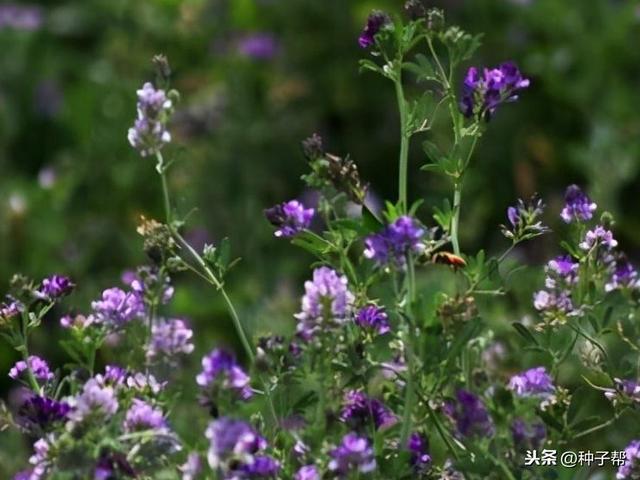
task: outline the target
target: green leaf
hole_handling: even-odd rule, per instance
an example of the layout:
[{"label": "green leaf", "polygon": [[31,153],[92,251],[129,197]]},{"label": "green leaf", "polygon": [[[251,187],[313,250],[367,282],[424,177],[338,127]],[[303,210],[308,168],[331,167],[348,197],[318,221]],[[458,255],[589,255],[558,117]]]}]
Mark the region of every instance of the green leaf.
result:
[{"label": "green leaf", "polygon": [[467,322],[467,323],[459,334],[457,335],[448,352],[445,361],[448,368],[459,355],[468,342],[473,338],[474,338],[481,328],[483,323],[479,318]]},{"label": "green leaf", "polygon": [[451,224],[453,213],[451,205],[448,199],[443,200],[443,208],[441,209],[434,207],[434,211],[433,218],[444,231],[448,231]]},{"label": "green leaf", "polygon": [[381,75],[386,76],[386,75],[382,68],[374,62],[368,59],[364,59],[360,60],[360,71],[362,72],[367,70],[372,71]]},{"label": "green leaf", "polygon": [[530,330],[526,326],[519,322],[513,322],[512,325],[517,332],[530,344],[539,345],[538,341],[536,339]]}]

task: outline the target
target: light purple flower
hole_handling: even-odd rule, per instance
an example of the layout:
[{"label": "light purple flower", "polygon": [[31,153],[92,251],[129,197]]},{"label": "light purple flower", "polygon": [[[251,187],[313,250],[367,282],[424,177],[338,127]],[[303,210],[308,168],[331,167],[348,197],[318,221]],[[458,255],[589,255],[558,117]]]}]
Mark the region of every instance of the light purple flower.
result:
[{"label": "light purple flower", "polygon": [[597,205],[576,185],[570,185],[567,189],[565,195],[565,205],[560,215],[564,222],[567,223],[577,222],[590,220],[593,216],[593,212],[597,209]]},{"label": "light purple flower", "polygon": [[161,89],[156,89],[151,83],[147,82],[143,86],[137,93],[138,98],[137,109],[137,117],[133,125],[128,132],[128,139],[132,147],[139,151],[142,156],[153,155],[160,151],[163,146],[171,141],[171,136],[166,127],[173,108],[172,102],[167,96],[165,91]]},{"label": "light purple flower", "polygon": [[182,474],[182,480],[196,480],[201,472],[202,470],[202,464],[200,456],[196,453],[190,453],[187,458],[187,461],[178,468]]},{"label": "light purple flower", "polygon": [[166,275],[161,277],[158,273],[156,268],[152,268],[147,266],[143,266],[138,268],[136,272],[130,271],[123,272],[122,279],[123,283],[129,286],[132,292],[139,297],[141,304],[150,296],[158,296],[162,304],[166,304],[170,301],[174,293],[174,288],[171,284],[170,278]]},{"label": "light purple flower", "polygon": [[196,380],[198,385],[208,390],[213,390],[214,394],[221,390],[232,390],[239,398],[246,400],[253,395],[250,385],[250,378],[238,364],[234,355],[226,350],[220,349],[214,349],[209,355],[205,356],[202,360],[203,371],[197,375]]},{"label": "light purple flower", "polygon": [[353,473],[370,473],[376,469],[376,462],[373,449],[368,439],[364,437],[360,437],[355,433],[351,432],[344,436],[340,445],[329,452],[331,459],[328,465],[328,469],[334,472],[342,478],[346,478]]},{"label": "light purple flower", "polygon": [[317,467],[314,464],[302,466],[294,475],[294,480],[320,480],[320,474]]},{"label": "light purple flower", "polygon": [[636,380],[614,378],[614,389],[608,389],[603,395],[615,405],[622,401],[629,401],[640,406],[640,386]]},{"label": "light purple flower", "polygon": [[367,22],[358,40],[360,47],[364,49],[368,48],[374,45],[375,41],[375,37],[381,30],[384,26],[390,23],[390,19],[388,15],[381,11],[375,10],[370,13],[367,19]]},{"label": "light purple flower", "polygon": [[163,359],[170,362],[175,362],[177,356],[184,354],[190,354],[194,349],[194,345],[190,342],[193,336],[193,332],[182,319],[172,319],[170,320],[159,320],[152,326],[151,338],[146,353],[147,360],[152,361]]},{"label": "light purple flower", "polygon": [[94,301],[91,305],[97,322],[118,328],[122,327],[133,320],[143,317],[144,311],[144,305],[140,298],[133,293],[129,293],[115,287],[105,290],[102,294],[101,300]]},{"label": "light purple flower", "polygon": [[24,308],[22,304],[8,296],[5,302],[0,303],[0,319],[8,321],[12,318],[18,315],[22,312]]},{"label": "light purple flower", "polygon": [[209,424],[205,433],[206,438],[209,439],[210,444],[208,452],[208,461],[211,468],[216,469],[222,467],[224,463],[233,458],[238,460],[242,463],[251,463],[255,454],[265,449],[267,446],[266,440],[262,437],[248,424],[242,421],[223,417],[213,421]]},{"label": "light purple flower", "polygon": [[39,439],[33,444],[34,454],[29,459],[29,463],[33,466],[29,480],[44,480],[49,472],[51,466],[51,462],[49,458],[49,454],[54,438],[51,434],[47,436]]},{"label": "light purple flower", "polygon": [[424,246],[421,241],[425,234],[425,229],[420,226],[414,218],[407,216],[401,216],[378,233],[370,236],[365,239],[365,247],[364,254],[366,258],[373,259],[379,265],[383,266],[392,264],[401,269],[406,264],[406,256],[410,253],[420,253]]},{"label": "light purple flower", "polygon": [[556,390],[551,377],[547,372],[545,367],[536,367],[525,371],[512,377],[509,382],[507,388],[515,393],[518,397],[543,396],[548,396]]},{"label": "light purple flower", "polygon": [[502,63],[498,68],[489,69],[485,68],[481,76],[476,67],[469,68],[463,84],[463,92],[460,107],[463,114],[469,118],[474,116],[490,120],[496,109],[503,103],[511,102],[518,99],[517,91],[529,87],[530,81],[522,76],[517,66],[511,62]]},{"label": "light purple flower", "polygon": [[166,387],[167,383],[166,381],[160,382],[151,374],[146,374],[141,372],[137,372],[126,377],[125,384],[130,388],[141,393],[148,393],[156,395]]},{"label": "light purple flower", "polygon": [[625,461],[624,465],[620,466],[617,472],[616,477],[617,480],[630,480],[637,479],[640,475],[640,440],[633,440],[625,449]]},{"label": "light purple flower", "polygon": [[587,231],[583,240],[579,245],[581,249],[588,251],[595,247],[600,246],[606,250],[610,250],[616,247],[618,243],[613,237],[613,233],[602,226],[598,225],[592,230]]},{"label": "light purple flower", "polygon": [[75,287],[75,285],[71,280],[71,279],[65,276],[55,274],[44,279],[39,289],[36,293],[36,297],[46,300],[55,300],[65,296],[71,293]]},{"label": "light purple flower", "polygon": [[528,424],[523,420],[517,417],[511,424],[511,430],[514,446],[519,450],[538,450],[543,444],[547,434],[545,425],[543,423],[539,422]]},{"label": "light purple flower", "polygon": [[305,282],[305,294],[302,299],[301,312],[294,316],[299,320],[297,327],[298,335],[305,340],[309,340],[322,328],[329,328],[334,324],[343,324],[351,312],[354,298],[348,287],[348,282],[346,276],[340,275],[333,269],[323,266],[314,270],[312,280]]},{"label": "light purple flower", "polygon": [[294,236],[304,230],[309,228],[314,215],[314,208],[305,208],[303,204],[295,199],[279,204],[269,209],[265,210],[265,215],[267,219],[273,226],[277,228],[274,234],[276,237],[289,238]]},{"label": "light purple flower", "polygon": [[160,409],[154,408],[150,405],[142,400],[138,399],[134,399],[132,405],[126,413],[125,420],[123,426],[126,432],[131,432],[149,430],[161,430],[166,428],[167,424],[163,413]]},{"label": "light purple flower", "polygon": [[369,304],[359,310],[355,318],[355,323],[364,329],[374,331],[379,335],[387,334],[390,330],[390,327],[387,315],[384,308],[373,304]]},{"label": "light purple flower", "polygon": [[84,385],[81,393],[72,400],[72,411],[69,415],[70,419],[76,423],[80,423],[89,418],[95,417],[103,420],[112,416],[117,412],[119,405],[113,387],[101,385],[96,379],[91,378]]},{"label": "light purple flower", "polygon": [[23,376],[23,373],[30,369],[36,379],[41,382],[47,382],[53,380],[54,375],[50,370],[47,362],[38,356],[33,355],[28,357],[26,362],[22,360],[17,362],[9,371],[9,377],[15,380]]}]

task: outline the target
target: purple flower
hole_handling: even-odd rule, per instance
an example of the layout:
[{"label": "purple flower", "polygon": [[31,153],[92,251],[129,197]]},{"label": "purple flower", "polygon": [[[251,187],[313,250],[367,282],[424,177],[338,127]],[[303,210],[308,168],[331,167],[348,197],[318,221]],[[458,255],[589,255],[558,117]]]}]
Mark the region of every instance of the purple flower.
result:
[{"label": "purple flower", "polygon": [[50,464],[49,453],[53,437],[49,434],[47,437],[41,438],[35,442],[33,446],[34,450],[34,454],[29,458],[29,462],[33,467],[29,480],[40,480],[46,478],[50,468]]},{"label": "purple flower", "polygon": [[501,226],[502,233],[508,238],[516,241],[520,241],[530,239],[545,233],[549,231],[548,227],[544,226],[540,218],[544,211],[545,206],[541,199],[534,195],[527,201],[519,199],[516,205],[508,207],[507,212],[507,216],[510,226]]},{"label": "purple flower", "polygon": [[29,369],[37,380],[41,382],[53,381],[54,375],[50,370],[46,361],[37,356],[32,355],[28,357],[27,361],[19,361],[9,370],[9,377],[16,380],[25,372]]},{"label": "purple flower", "polygon": [[638,279],[638,272],[628,260],[623,255],[609,265],[610,276],[609,280],[605,285],[605,291],[609,292],[618,289],[634,289],[640,287],[640,282]]},{"label": "purple flower", "polygon": [[472,393],[463,389],[459,389],[456,393],[456,401],[450,400],[444,403],[443,408],[443,412],[454,422],[458,435],[465,437],[478,436],[489,437],[493,436],[495,430],[493,422],[484,404],[481,399]]},{"label": "purple flower", "polygon": [[390,327],[387,315],[383,307],[379,307],[375,305],[371,304],[359,310],[355,318],[355,323],[364,329],[375,331],[378,335],[382,335],[390,331]]},{"label": "purple flower", "polygon": [[182,474],[182,480],[196,480],[202,470],[202,465],[200,457],[197,453],[190,453],[187,458],[187,461],[178,468]]},{"label": "purple flower", "polygon": [[108,453],[102,455],[95,466],[93,480],[111,480],[115,478],[121,478],[125,477],[136,478],[137,476],[136,472],[131,465],[124,454],[120,453]]},{"label": "purple flower", "polygon": [[43,22],[43,13],[41,7],[34,5],[22,5],[15,3],[0,4],[0,31],[6,29],[11,29],[29,31],[33,31],[39,29]]},{"label": "purple flower", "polygon": [[365,257],[375,260],[379,265],[384,265],[393,264],[401,269],[405,264],[407,255],[412,252],[419,253],[423,248],[421,241],[426,232],[412,217],[406,216],[401,216],[378,233],[370,236],[365,239],[365,249],[364,253]]},{"label": "purple flower", "polygon": [[52,275],[52,276],[44,279],[40,288],[36,293],[36,297],[46,300],[55,300],[71,293],[75,287],[75,285],[68,277],[60,275]]},{"label": "purple flower", "polygon": [[155,268],[145,266],[137,269],[137,272],[128,271],[123,273],[122,277],[122,281],[131,288],[132,292],[139,297],[141,303],[145,302],[145,297],[154,296],[158,296],[160,300],[163,304],[167,304],[172,298],[174,293],[174,289],[170,282],[169,276],[160,276]]},{"label": "purple flower", "polygon": [[165,388],[168,382],[159,382],[153,375],[140,372],[127,376],[125,383],[128,387],[140,393],[157,394]]},{"label": "purple flower", "polygon": [[5,302],[0,303],[0,320],[8,321],[12,318],[18,315],[23,311],[24,307],[20,302],[16,301],[9,297],[8,296]]},{"label": "purple flower", "polygon": [[342,478],[346,478],[353,473],[369,473],[376,469],[376,462],[373,449],[368,439],[364,437],[360,437],[355,433],[351,432],[344,436],[340,445],[329,452],[331,459],[328,465],[328,469],[334,472]]},{"label": "purple flower", "polygon": [[615,405],[621,401],[630,401],[636,404],[640,404],[640,386],[637,381],[624,379],[614,378],[614,389],[609,389],[604,393],[605,397]]},{"label": "purple flower", "polygon": [[[569,284],[573,284],[577,283],[577,274],[579,267],[579,263],[573,261],[572,257],[568,255],[559,256],[547,263],[547,272],[552,273],[564,280]],[[551,282],[547,279],[547,287],[552,289],[555,285],[555,281]],[[549,283],[553,283],[550,287]]]},{"label": "purple flower", "polygon": [[244,400],[250,398],[253,394],[250,385],[250,378],[238,364],[233,354],[222,349],[214,349],[209,355],[205,356],[202,360],[203,371],[197,375],[196,380],[197,384],[205,388],[218,393],[219,389],[226,390],[230,389],[240,398]]},{"label": "purple flower", "polygon": [[567,189],[565,195],[565,205],[560,215],[564,222],[569,223],[576,221],[586,221],[591,219],[595,210],[597,209],[597,205],[576,185],[570,185]]},{"label": "purple flower", "polygon": [[592,230],[587,231],[583,240],[579,245],[581,249],[588,251],[595,247],[601,246],[606,250],[610,250],[616,247],[618,243],[613,237],[612,231],[607,230],[602,226],[598,225]]},{"label": "purple flower", "polygon": [[115,365],[108,365],[105,367],[104,382],[108,385],[120,385],[124,383],[127,374],[126,370],[119,366]]},{"label": "purple flower", "polygon": [[185,321],[178,319],[162,320],[155,323],[152,328],[150,343],[147,347],[146,357],[149,361],[153,361],[162,358],[170,362],[175,361],[175,357],[181,354],[189,354],[194,350],[194,346],[191,342],[193,335],[193,331],[187,327]]},{"label": "purple flower", "polygon": [[37,428],[45,429],[57,422],[65,420],[70,410],[70,406],[64,402],[59,402],[53,399],[30,393],[20,406],[18,410],[17,419],[18,423],[24,428],[30,430]]},{"label": "purple flower", "polygon": [[350,314],[354,298],[348,287],[348,282],[346,276],[338,274],[335,270],[323,266],[314,270],[312,280],[305,282],[305,294],[302,298],[301,307],[301,312],[295,315],[298,320],[297,331],[299,336],[306,340],[310,340],[322,326],[329,327],[333,324],[342,324]]},{"label": "purple flower", "polygon": [[304,230],[309,228],[314,214],[314,208],[306,209],[302,203],[296,200],[292,200],[275,206],[269,209],[265,210],[265,215],[268,221],[277,229],[274,234],[276,237],[289,238],[294,236]]},{"label": "purple flower", "polygon": [[253,460],[253,455],[265,449],[267,445],[266,440],[262,437],[248,424],[242,421],[223,417],[210,423],[205,434],[210,443],[208,454],[208,461],[211,468],[216,469],[221,468],[228,460],[239,460],[242,464],[249,463]]},{"label": "purple flower", "polygon": [[268,33],[255,33],[246,36],[239,41],[237,47],[239,53],[243,56],[256,60],[269,60],[276,56],[280,48],[279,44],[272,34]]},{"label": "purple flower", "polygon": [[155,89],[153,84],[146,82],[141,89],[137,91],[138,100],[137,105],[137,117],[133,125],[128,132],[128,139],[132,147],[139,151],[142,156],[153,155],[160,151],[163,146],[171,141],[171,136],[166,126],[173,109],[172,101],[167,96],[165,91],[161,89]]},{"label": "purple flower", "polygon": [[364,49],[371,47],[375,44],[375,37],[385,25],[389,24],[390,20],[387,14],[381,11],[375,10],[370,13],[367,19],[367,22],[358,40],[360,47]]},{"label": "purple flower", "polygon": [[625,461],[624,465],[620,466],[617,472],[616,477],[617,480],[632,479],[636,479],[640,473],[640,440],[633,440],[625,449]]},{"label": "purple flower", "polygon": [[134,399],[132,405],[126,413],[124,424],[123,424],[125,431],[132,432],[146,430],[154,430],[165,429],[167,426],[163,412],[159,409],[154,408],[147,403],[139,399]]},{"label": "purple flower", "polygon": [[97,321],[117,328],[122,327],[134,319],[141,318],[144,313],[144,304],[138,296],[132,293],[128,293],[116,287],[105,290],[102,294],[102,299],[91,303]]},{"label": "purple flower", "polygon": [[243,466],[241,470],[247,477],[252,479],[257,478],[275,478],[280,470],[280,464],[276,460],[269,456],[263,455],[254,456],[251,462]]},{"label": "purple flower", "polygon": [[517,92],[522,89],[526,88],[530,85],[530,81],[522,76],[516,65],[510,61],[502,64],[497,68],[489,69],[485,68],[481,77],[476,67],[470,67],[464,80],[462,97],[460,108],[463,114],[468,118],[475,116],[489,120],[499,106],[503,103],[514,101],[518,99]]},{"label": "purple flower", "polygon": [[306,465],[302,467],[296,472],[294,476],[294,480],[320,480],[320,474],[317,467],[312,464],[310,465]]},{"label": "purple flower", "polygon": [[509,382],[507,388],[515,393],[518,397],[543,396],[547,396],[551,394],[556,390],[552,379],[544,367],[536,367],[525,371],[512,377]]},{"label": "purple flower", "polygon": [[81,393],[73,399],[72,407],[73,409],[69,416],[72,421],[76,423],[80,423],[91,417],[102,419],[108,418],[115,414],[118,409],[118,403],[113,388],[109,386],[103,386],[95,379],[91,377],[85,384]]},{"label": "purple flower", "polygon": [[372,399],[362,392],[354,390],[346,392],[342,410],[340,415],[340,419],[354,429],[363,429],[372,423],[376,429],[389,427],[397,423],[397,419],[393,413],[380,401],[376,399]]},{"label": "purple flower", "polygon": [[411,455],[410,458],[410,462],[414,470],[418,474],[424,474],[431,466],[432,461],[431,457],[428,453],[428,441],[426,437],[418,432],[414,432],[410,436],[407,443],[407,447]]},{"label": "purple flower", "polygon": [[524,420],[517,418],[511,423],[511,430],[514,446],[519,450],[538,450],[542,445],[546,437],[546,429],[543,423],[539,422],[531,424],[527,424]]}]

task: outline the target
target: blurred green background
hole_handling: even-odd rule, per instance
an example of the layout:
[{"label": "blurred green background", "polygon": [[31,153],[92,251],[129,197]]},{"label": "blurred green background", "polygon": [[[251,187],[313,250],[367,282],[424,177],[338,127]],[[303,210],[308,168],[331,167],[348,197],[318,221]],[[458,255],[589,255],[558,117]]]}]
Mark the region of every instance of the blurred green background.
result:
[{"label": "blurred green background", "polygon": [[[168,55],[173,71],[173,86],[183,94],[172,128],[175,141],[166,151],[177,160],[169,180],[181,213],[198,208],[190,217],[188,235],[197,245],[231,237],[234,254],[243,258],[228,279],[230,290],[254,332],[289,329],[310,258],[274,238],[261,210],[275,202],[306,195],[299,180],[306,168],[298,142],[315,131],[323,135],[328,151],[352,155],[377,197],[395,199],[398,126],[394,91],[384,79],[358,71],[358,59],[367,54],[357,46],[357,37],[372,7],[399,13],[403,1],[323,0],[78,0],[15,4],[23,8],[22,17],[0,12],[0,287],[3,292],[12,273],[21,272],[37,278],[56,271],[73,276],[80,288],[67,303],[84,312],[104,288],[118,284],[122,271],[145,262],[141,240],[134,230],[140,214],[161,219],[162,209],[159,184],[150,159],[140,159],[125,137],[135,115],[135,90],[154,76],[150,58],[158,52]],[[638,203],[640,164],[640,7],[634,2],[619,0],[572,0],[454,0],[428,3],[445,9],[448,23],[457,23],[472,33],[484,32],[483,45],[471,63],[484,67],[512,58],[533,82],[517,104],[502,107],[480,145],[465,187],[462,217],[462,249],[497,251],[505,246],[497,226],[504,221],[505,208],[518,197],[540,192],[550,207],[549,224],[560,227],[557,216],[566,184],[579,182],[601,206],[615,214],[620,245],[633,257],[640,248]],[[220,301],[209,289],[182,277],[172,311],[191,318],[196,330],[197,353],[205,352],[216,338],[236,342]],[[429,223],[429,208],[451,192],[447,180],[417,170],[425,160],[417,141],[411,154],[410,196],[426,198],[421,218]],[[34,341],[34,352],[49,355],[57,368],[65,361],[55,344],[62,307]],[[520,254],[534,264],[557,252],[556,239],[551,235]],[[17,356],[6,347],[0,349],[0,372],[5,372]],[[7,395],[9,383],[4,373],[0,377],[0,390]],[[519,298],[528,303],[533,286],[529,284]],[[419,93],[421,86],[409,83],[408,91]],[[11,450],[2,448],[1,466]]]}]

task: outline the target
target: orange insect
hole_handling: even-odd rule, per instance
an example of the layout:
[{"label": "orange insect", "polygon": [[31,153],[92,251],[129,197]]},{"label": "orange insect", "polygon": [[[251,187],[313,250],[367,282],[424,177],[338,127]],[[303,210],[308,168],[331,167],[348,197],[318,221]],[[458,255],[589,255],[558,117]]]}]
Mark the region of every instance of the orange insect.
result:
[{"label": "orange insect", "polygon": [[434,263],[438,263],[445,264],[452,266],[455,268],[462,268],[467,265],[466,261],[461,257],[450,252],[439,252],[434,254],[432,258]]}]

